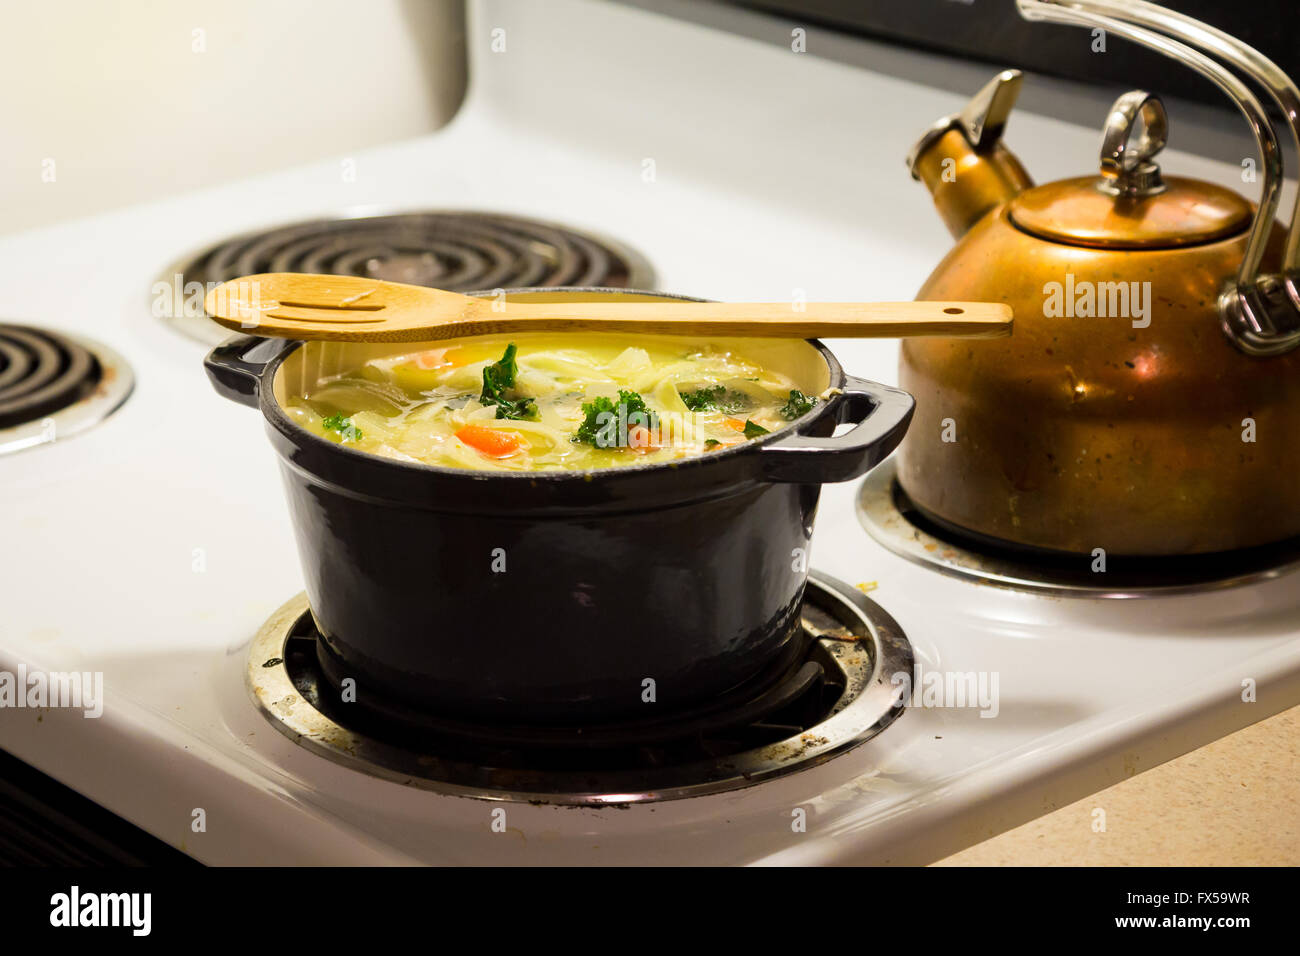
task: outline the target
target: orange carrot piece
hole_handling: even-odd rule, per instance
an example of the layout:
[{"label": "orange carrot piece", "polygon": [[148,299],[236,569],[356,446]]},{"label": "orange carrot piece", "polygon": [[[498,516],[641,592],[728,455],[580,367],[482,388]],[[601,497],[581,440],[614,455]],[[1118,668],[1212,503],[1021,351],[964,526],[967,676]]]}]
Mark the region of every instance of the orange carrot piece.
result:
[{"label": "orange carrot piece", "polygon": [[470,424],[463,427],[455,433],[458,439],[488,457],[499,458],[509,457],[519,451],[523,443],[522,439],[516,434],[488,427]]},{"label": "orange carrot piece", "polygon": [[459,347],[450,347],[430,350],[418,354],[413,361],[416,367],[422,370],[431,370],[449,367],[458,367],[460,363],[455,353],[459,351]]},{"label": "orange carrot piece", "polygon": [[628,428],[627,435],[628,447],[635,452],[643,454],[656,450],[661,446],[654,441],[654,436],[650,429],[642,425],[633,425]]}]

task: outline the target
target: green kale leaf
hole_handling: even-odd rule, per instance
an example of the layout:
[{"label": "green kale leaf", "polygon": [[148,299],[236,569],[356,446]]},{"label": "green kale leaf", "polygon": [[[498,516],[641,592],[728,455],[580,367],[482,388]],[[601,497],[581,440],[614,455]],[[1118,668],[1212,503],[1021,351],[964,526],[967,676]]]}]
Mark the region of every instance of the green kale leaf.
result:
[{"label": "green kale leaf", "polygon": [[725,414],[732,415],[750,408],[752,403],[749,397],[742,392],[731,390],[720,384],[712,386],[699,388],[693,391],[679,393],[682,400],[689,410],[696,412],[704,412],[717,411]]},{"label": "green kale leaf", "polygon": [[507,398],[506,393],[514,389],[517,372],[516,356],[517,350],[515,343],[510,343],[499,361],[484,368],[482,389],[479,400],[484,405],[495,405],[497,419],[524,420],[537,420],[538,414],[534,399],[526,397]]},{"label": "green kale leaf", "polygon": [[337,414],[322,419],[322,425],[325,429],[339,432],[345,441],[357,441],[363,437],[363,432],[353,424],[350,418]]},{"label": "green kale leaf", "polygon": [[584,443],[600,448],[625,447],[629,444],[626,433],[629,426],[641,425],[656,431],[659,425],[658,416],[647,407],[641,395],[634,391],[620,390],[618,403],[605,395],[581,406],[585,417],[572,439],[576,443]]},{"label": "green kale leaf", "polygon": [[788,400],[781,410],[781,415],[787,420],[792,420],[801,417],[812,409],[817,404],[817,399],[806,396],[800,390],[790,390]]}]

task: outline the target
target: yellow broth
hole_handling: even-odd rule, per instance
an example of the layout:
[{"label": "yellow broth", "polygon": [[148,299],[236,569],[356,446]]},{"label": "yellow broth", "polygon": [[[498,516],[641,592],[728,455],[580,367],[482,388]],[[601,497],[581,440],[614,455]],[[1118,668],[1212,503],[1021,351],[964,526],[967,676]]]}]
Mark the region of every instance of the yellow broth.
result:
[{"label": "yellow broth", "polygon": [[512,339],[475,340],[372,358],[357,367],[320,378],[286,395],[284,409],[295,422],[316,434],[355,449],[403,461],[458,468],[519,471],[599,469],[667,461],[716,452],[782,428],[816,404],[792,377],[747,359],[729,344],[687,344],[671,339],[536,334],[519,337],[512,364],[503,361]]}]

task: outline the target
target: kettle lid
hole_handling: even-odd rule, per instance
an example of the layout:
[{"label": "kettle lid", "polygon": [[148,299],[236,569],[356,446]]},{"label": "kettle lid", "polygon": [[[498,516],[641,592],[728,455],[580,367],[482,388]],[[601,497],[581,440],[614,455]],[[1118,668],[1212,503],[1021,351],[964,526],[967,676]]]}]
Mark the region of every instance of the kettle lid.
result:
[{"label": "kettle lid", "polygon": [[[1079,177],[1041,185],[1019,194],[1007,207],[1012,221],[1022,230],[1048,240],[1096,248],[1145,249],[1178,247],[1218,240],[1247,230],[1254,211],[1249,202],[1233,191],[1211,183],[1178,177],[1163,178],[1153,158],[1167,142],[1167,117],[1159,97],[1134,90],[1121,96],[1112,107],[1103,137],[1100,177]],[[1129,141],[1141,126],[1135,144]]]}]

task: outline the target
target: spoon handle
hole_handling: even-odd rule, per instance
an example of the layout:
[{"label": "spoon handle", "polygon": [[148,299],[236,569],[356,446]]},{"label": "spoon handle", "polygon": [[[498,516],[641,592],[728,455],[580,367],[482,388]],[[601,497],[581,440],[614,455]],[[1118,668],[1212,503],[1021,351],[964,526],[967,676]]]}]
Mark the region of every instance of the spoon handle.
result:
[{"label": "spoon handle", "polygon": [[[472,324],[481,317],[483,331],[601,331],[625,333],[686,335],[766,336],[798,338],[884,338],[926,336],[952,336],[984,338],[1010,335],[1012,328],[1012,309],[1001,303],[908,301],[861,303],[781,303],[607,302],[528,304],[505,303],[456,324]],[[479,334],[465,329],[458,329],[458,334]]]}]

